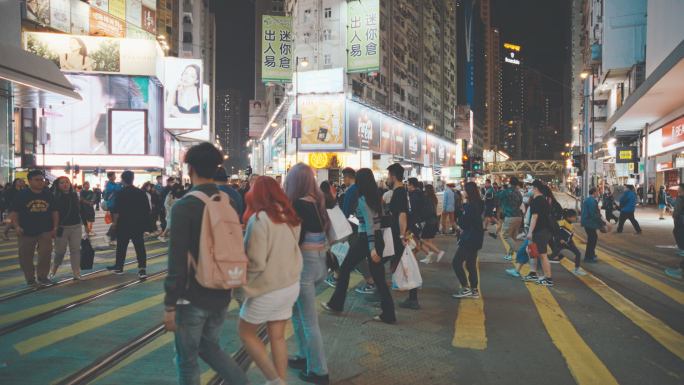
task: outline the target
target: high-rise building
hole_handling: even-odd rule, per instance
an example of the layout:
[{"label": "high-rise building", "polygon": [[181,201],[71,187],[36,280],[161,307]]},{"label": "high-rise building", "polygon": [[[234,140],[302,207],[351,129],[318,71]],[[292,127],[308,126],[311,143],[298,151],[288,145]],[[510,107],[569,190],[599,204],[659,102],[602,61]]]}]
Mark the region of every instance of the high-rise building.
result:
[{"label": "high-rise building", "polygon": [[501,100],[500,104],[501,108],[501,125],[499,139],[499,149],[507,152],[511,159],[521,159],[522,153],[521,144],[524,142],[517,136],[525,134],[524,125],[524,81],[523,60],[520,46],[508,43],[504,43],[500,48],[501,62]]},{"label": "high-rise building", "polygon": [[179,2],[182,0],[157,0],[156,20],[157,20],[156,26],[157,36],[164,37],[169,47],[168,55],[178,57],[180,52],[182,51],[181,42],[179,31]]},{"label": "high-rise building", "polygon": [[[347,74],[345,83],[350,84],[353,98],[423,129],[432,124],[435,133],[448,139],[454,139],[454,109],[456,102],[456,5],[454,0],[396,2],[387,0],[378,0],[380,5],[379,33],[380,37],[380,69],[370,76],[365,73]],[[283,1],[256,1],[257,26],[261,24],[261,15],[284,15],[286,11],[293,16],[295,51],[292,59],[298,58],[300,62],[306,59],[309,64],[306,68],[299,66],[299,71],[317,70],[329,68],[345,67],[347,59],[346,25],[347,1],[287,0],[283,9]],[[284,98],[285,88],[279,85],[265,87],[261,81],[261,64],[256,66],[255,99],[265,98],[269,115]],[[261,63],[261,29],[257,28],[257,63]]]},{"label": "high-rise building", "polygon": [[481,39],[474,44],[481,44],[484,51],[484,66],[481,67],[484,74],[484,102],[483,111],[484,115],[482,122],[483,148],[487,150],[497,149],[498,145],[498,133],[500,122],[499,114],[500,72],[500,63],[499,36],[498,29],[491,27],[491,15],[490,0],[478,0],[477,4],[483,27]]},{"label": "high-rise building", "polygon": [[248,133],[247,128],[242,120],[242,94],[238,89],[217,90],[215,103],[216,107],[215,115],[216,117],[215,134],[218,139],[223,152],[229,156],[225,164],[228,167],[235,167],[235,169],[244,169],[248,164],[247,151],[245,144],[248,139]]}]

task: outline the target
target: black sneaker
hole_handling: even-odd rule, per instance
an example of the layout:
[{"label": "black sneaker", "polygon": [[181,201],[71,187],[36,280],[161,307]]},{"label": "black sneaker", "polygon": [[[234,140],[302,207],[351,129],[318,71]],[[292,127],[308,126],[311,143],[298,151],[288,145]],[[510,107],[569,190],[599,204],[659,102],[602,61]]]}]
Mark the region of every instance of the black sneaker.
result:
[{"label": "black sneaker", "polygon": [[416,300],[406,299],[406,300],[398,304],[399,307],[414,310],[419,310],[420,306],[418,300]]},{"label": "black sneaker", "polygon": [[296,356],[288,360],[288,366],[293,369],[304,370],[308,369],[307,368],[307,362],[306,358],[298,357]]},{"label": "black sneaker", "polygon": [[114,274],[120,275],[124,273],[123,269],[115,265],[113,266],[108,266],[107,265],[106,270]]},{"label": "black sneaker", "polygon": [[300,379],[306,382],[325,385],[329,384],[329,377],[326,373],[326,375],[318,375],[313,373],[309,373],[304,371],[300,371],[298,375]]},{"label": "black sneaker", "polygon": [[531,273],[527,276],[522,278],[523,281],[528,282],[537,281],[539,278],[537,274],[536,273],[534,274]]},{"label": "black sneaker", "polygon": [[53,283],[50,279],[46,278],[38,277],[37,281],[41,284],[45,285],[47,284],[51,284]]},{"label": "black sneaker", "polygon": [[488,235],[493,238],[496,239],[497,239],[497,233],[495,233],[489,232]]},{"label": "black sneaker", "polygon": [[144,268],[139,270],[138,275],[140,279],[143,279],[147,277],[146,270],[146,268],[145,270]]},{"label": "black sneaker", "polygon": [[27,281],[27,286],[29,286],[34,287],[38,285],[37,281],[34,279],[30,280]]},{"label": "black sneaker", "polygon": [[535,284],[541,286],[552,286],[554,285],[552,279],[544,277],[539,280],[536,281]]}]

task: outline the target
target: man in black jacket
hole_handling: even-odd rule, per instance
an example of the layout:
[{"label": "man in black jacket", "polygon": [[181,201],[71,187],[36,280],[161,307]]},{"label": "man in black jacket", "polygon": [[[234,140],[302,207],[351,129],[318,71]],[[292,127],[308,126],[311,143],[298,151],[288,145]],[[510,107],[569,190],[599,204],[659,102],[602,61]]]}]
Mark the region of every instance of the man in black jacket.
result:
[{"label": "man in black jacket", "polygon": [[[229,354],[219,346],[219,336],[231,298],[231,290],[217,290],[205,288],[199,284],[192,271],[188,269],[188,258],[199,259],[199,251],[202,219],[205,205],[203,201],[192,195],[175,203],[171,215],[172,236],[169,247],[168,273],[164,283],[166,294],[164,301],[166,313],[163,320],[166,330],[175,333],[176,361],[181,384],[200,384],[200,376],[198,356],[208,363],[225,381],[235,385],[248,384],[247,377]],[[217,187],[212,181],[219,164],[224,161],[221,152],[212,145],[205,142],[189,149],[185,158],[193,187],[192,191],[199,191],[209,196],[220,193]]]},{"label": "man in black jacket", "polygon": [[106,267],[107,270],[115,274],[123,274],[123,267],[129,242],[132,241],[135,249],[137,258],[140,278],[146,278],[146,253],[143,235],[145,231],[145,226],[149,224],[149,218],[151,210],[149,201],[147,195],[144,191],[133,186],[134,174],[132,171],[124,171],[121,175],[121,179],[124,187],[118,191],[114,199],[116,204],[111,208],[112,216],[112,227],[116,232],[117,239],[116,260],[115,265]]}]

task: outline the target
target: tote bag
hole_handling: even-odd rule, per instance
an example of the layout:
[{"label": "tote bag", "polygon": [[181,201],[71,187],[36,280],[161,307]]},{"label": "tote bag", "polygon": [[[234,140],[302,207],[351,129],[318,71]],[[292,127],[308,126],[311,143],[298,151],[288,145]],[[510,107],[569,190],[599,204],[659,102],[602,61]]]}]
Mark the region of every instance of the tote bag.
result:
[{"label": "tote bag", "polygon": [[330,246],[334,245],[334,244],[345,241],[352,233],[351,225],[340,208],[337,206],[332,209],[326,209],[330,220],[330,225],[326,232],[326,236]]}]

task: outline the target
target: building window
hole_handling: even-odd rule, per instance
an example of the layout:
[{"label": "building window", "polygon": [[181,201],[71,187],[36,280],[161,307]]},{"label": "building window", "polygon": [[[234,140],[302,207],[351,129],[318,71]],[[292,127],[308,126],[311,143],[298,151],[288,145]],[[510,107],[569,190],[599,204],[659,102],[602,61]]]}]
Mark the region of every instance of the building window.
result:
[{"label": "building window", "polygon": [[327,18],[331,18],[332,16],[332,9],[330,8],[325,8],[324,13],[324,17]]},{"label": "building window", "polygon": [[331,39],[331,30],[324,30],[324,41],[332,40]]},{"label": "building window", "polygon": [[277,11],[278,9],[278,7],[277,6],[273,6],[272,9],[273,11]]},{"label": "building window", "polygon": [[326,54],[324,57],[324,65],[331,65],[331,54]]},{"label": "building window", "polygon": [[310,20],[310,10],[305,10],[304,13],[304,21],[306,22]]},{"label": "building window", "polygon": [[310,35],[309,33],[305,33],[304,36],[304,43],[307,44],[310,42]]}]

